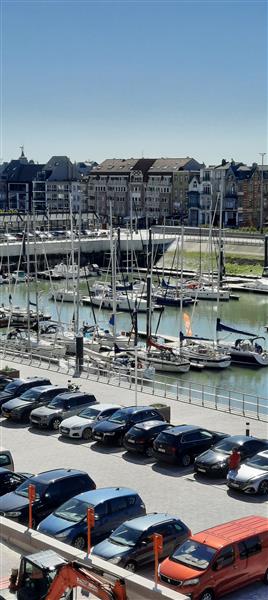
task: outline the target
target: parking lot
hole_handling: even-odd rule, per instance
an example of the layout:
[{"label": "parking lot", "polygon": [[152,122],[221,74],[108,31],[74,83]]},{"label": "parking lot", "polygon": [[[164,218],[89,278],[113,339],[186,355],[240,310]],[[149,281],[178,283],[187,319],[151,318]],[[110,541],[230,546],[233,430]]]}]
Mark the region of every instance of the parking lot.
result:
[{"label": "parking lot", "polygon": [[[100,446],[92,442],[70,440],[62,437],[57,433],[45,430],[31,429],[26,425],[17,424],[2,418],[0,422],[0,445],[12,451],[15,463],[15,470],[35,473],[58,467],[72,467],[87,471],[96,483],[97,487],[114,486],[125,486],[133,488],[138,491],[145,503],[148,512],[166,512],[177,515],[195,532],[232,519],[250,515],[268,516],[267,501],[264,497],[255,497],[228,492],[224,480],[210,480],[194,476],[192,467],[185,469],[179,467],[158,465],[152,459],[131,455],[121,448],[110,446]],[[232,434],[245,433],[246,419],[174,401],[171,403],[171,423],[189,423],[203,426]],[[128,406],[134,404],[134,392],[91,381],[75,380],[83,390],[94,394],[99,402],[113,402]],[[237,600],[264,600],[268,591],[263,585],[254,586],[228,597]],[[267,424],[252,420],[250,424],[251,434],[267,438]],[[67,384],[68,375],[47,372],[45,376],[50,376],[52,383]],[[45,372],[31,367],[22,366],[21,376],[45,375]],[[149,395],[139,394],[138,405],[151,404]],[[0,552],[1,575],[6,574],[5,553]]]}]

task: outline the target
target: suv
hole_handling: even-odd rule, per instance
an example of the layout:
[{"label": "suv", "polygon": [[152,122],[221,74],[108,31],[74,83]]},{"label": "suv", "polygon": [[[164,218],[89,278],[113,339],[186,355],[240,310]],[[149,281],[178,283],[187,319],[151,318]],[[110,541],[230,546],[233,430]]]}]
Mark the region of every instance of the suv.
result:
[{"label": "suv", "polygon": [[144,503],[137,492],[131,489],[122,487],[108,487],[89,492],[83,493],[76,496],[61,506],[40,523],[38,530],[42,533],[49,535],[65,543],[68,543],[82,550],[86,547],[87,535],[87,509],[90,507],[94,509],[95,519],[94,527],[91,532],[91,539],[93,544],[100,541],[106,537],[125,520],[146,514]]},{"label": "suv", "polygon": [[39,386],[50,385],[51,381],[47,378],[39,378],[35,377],[33,378],[29,378],[25,379],[17,378],[12,380],[4,389],[0,394],[0,407],[5,403],[14,398],[21,396],[25,392],[31,388]]},{"label": "suv", "polygon": [[135,425],[128,431],[124,437],[123,444],[127,451],[132,452],[144,454],[149,457],[153,456],[152,455],[153,449],[153,443],[157,436],[164,430],[168,429],[173,426],[169,424],[162,421],[155,420],[151,421],[146,421]]},{"label": "suv", "polygon": [[116,412],[117,410],[121,408],[119,405],[105,404],[95,404],[97,405],[87,407],[78,414],[63,421],[62,422],[59,428],[60,434],[71,438],[82,438],[86,440],[90,440],[92,435],[92,428],[93,424],[99,422],[103,419],[106,419]]},{"label": "suv", "polygon": [[176,546],[184,542],[191,534],[190,529],[181,521],[177,517],[162,513],[153,513],[125,522],[116,529],[109,537],[94,547],[92,554],[119,566],[135,572],[138,567],[154,561],[153,534],[159,534],[163,536],[163,550],[161,553],[161,559],[172,553]]},{"label": "suv", "polygon": [[65,387],[60,387],[53,385],[49,385],[47,386],[41,386],[32,388],[22,394],[19,398],[15,398],[2,405],[2,415],[5,417],[21,421],[28,421],[32,410],[40,406],[46,405],[58,395],[69,390]]},{"label": "suv", "polygon": [[170,428],[166,431],[160,433],[157,437],[153,445],[153,456],[158,460],[175,464],[180,463],[185,467],[189,466],[195,457],[212,446],[213,445],[220,440],[228,436],[227,434],[218,432],[210,431],[198,426],[190,425],[179,425]]},{"label": "suv", "polygon": [[59,394],[46,406],[38,408],[32,411],[30,417],[30,421],[32,426],[44,428],[50,428],[56,430],[58,430],[62,420],[77,414],[84,408],[89,405],[98,403],[95,397],[96,396],[85,393],[77,391],[78,392],[70,392]]},{"label": "suv", "polygon": [[156,420],[164,421],[164,418],[157,409],[151,407],[141,406],[142,407],[132,406],[133,407],[123,408],[114,413],[109,419],[101,421],[92,427],[92,437],[94,441],[101,442],[109,441],[114,442],[120,445],[123,443],[123,439],[128,430],[136,424],[142,422]]},{"label": "suv", "polygon": [[0,498],[0,515],[11,518],[20,523],[27,524],[29,512],[28,485],[32,484],[35,486],[36,494],[36,498],[32,505],[33,517],[33,526],[43,519],[64,502],[79,493],[95,489],[96,485],[86,472],[73,469],[66,469],[62,468],[43,472],[28,479],[23,483],[13,492],[6,494]]},{"label": "suv", "polygon": [[242,462],[251,457],[257,453],[268,449],[268,441],[249,436],[237,435],[235,436],[231,436],[219,441],[211,448],[197,457],[194,463],[194,471],[201,475],[220,477],[226,477],[229,469],[229,460],[233,447],[239,450]]}]

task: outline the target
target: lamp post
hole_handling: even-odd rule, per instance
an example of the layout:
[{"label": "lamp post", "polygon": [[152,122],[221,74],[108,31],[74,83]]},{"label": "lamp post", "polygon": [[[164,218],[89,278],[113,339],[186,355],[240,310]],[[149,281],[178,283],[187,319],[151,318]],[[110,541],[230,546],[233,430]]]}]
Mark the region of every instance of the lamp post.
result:
[{"label": "lamp post", "polygon": [[264,164],[264,156],[267,154],[264,152],[260,153],[259,153],[262,159],[261,165],[262,169],[261,172],[261,176],[260,203],[260,232],[262,235],[263,231],[263,199],[264,201],[263,194],[264,174],[264,168],[263,170]]}]

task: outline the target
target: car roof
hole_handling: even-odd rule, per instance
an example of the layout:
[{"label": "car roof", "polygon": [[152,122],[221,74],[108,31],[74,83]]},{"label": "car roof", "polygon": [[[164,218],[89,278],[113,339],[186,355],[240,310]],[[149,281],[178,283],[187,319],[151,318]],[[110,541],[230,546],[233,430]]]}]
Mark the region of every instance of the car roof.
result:
[{"label": "car roof", "polygon": [[0,467],[0,475],[4,473],[12,473],[14,475],[15,473],[9,469],[2,467]]},{"label": "car roof", "polygon": [[[250,441],[266,441],[256,437],[243,435],[235,435],[233,436],[229,436],[218,442],[219,443],[222,441],[231,441],[236,445],[242,445],[247,442]],[[268,446],[268,442],[267,440],[267,444]]]},{"label": "car roof", "polygon": [[195,534],[192,538],[200,543],[204,543],[218,549],[230,543],[236,542],[260,533],[267,531],[268,522],[268,518],[256,516],[249,516],[247,517],[235,520],[225,523]]},{"label": "car roof", "polygon": [[64,392],[57,395],[61,397],[60,398],[64,400],[68,400],[74,398],[82,396],[87,396],[91,397],[95,395],[94,394],[90,394],[86,392],[74,391],[76,392]]},{"label": "car roof", "polygon": [[194,431],[202,429],[206,430],[206,428],[203,428],[199,426],[191,425],[179,425],[171,427],[168,431],[169,436],[170,435],[174,435],[175,436],[180,434]]},{"label": "car roof", "polygon": [[74,469],[57,468],[59,469],[48,470],[50,471],[48,471],[42,472],[34,476],[32,479],[38,480],[40,482],[44,483],[48,483],[61,479],[74,476],[75,475],[83,475],[88,474],[83,471]]},{"label": "car roof", "polygon": [[36,391],[40,392],[40,393],[51,390],[56,389],[54,390],[60,389],[65,387],[63,386],[58,386],[50,384],[51,385],[47,385],[39,386],[31,388],[31,392]]},{"label": "car roof", "polygon": [[123,407],[119,409],[123,411],[127,414],[135,414],[139,412],[141,412],[145,410],[150,410],[151,408],[152,407],[144,406],[132,406],[128,407]]},{"label": "car roof", "polygon": [[98,488],[100,489],[84,492],[75,497],[78,498],[94,505],[96,505],[110,499],[122,497],[132,495],[139,495],[136,491],[130,488],[124,487],[109,487],[105,488]]},{"label": "car roof", "polygon": [[148,528],[159,524],[176,520],[180,520],[176,516],[165,513],[152,513],[146,515],[129,520],[124,522],[124,526],[125,524],[134,529],[142,532],[147,530]]},{"label": "car roof", "polygon": [[114,408],[117,410],[121,409],[122,408],[120,405],[110,404],[99,404],[101,403],[86,407],[83,410],[83,412],[87,410],[87,409],[91,409],[93,408],[101,412],[109,409]]},{"label": "car roof", "polygon": [[170,428],[170,424],[160,420],[149,420],[151,421],[146,421],[141,423],[137,423],[134,427],[142,430],[148,430],[155,427],[162,425],[168,428],[169,426]]}]

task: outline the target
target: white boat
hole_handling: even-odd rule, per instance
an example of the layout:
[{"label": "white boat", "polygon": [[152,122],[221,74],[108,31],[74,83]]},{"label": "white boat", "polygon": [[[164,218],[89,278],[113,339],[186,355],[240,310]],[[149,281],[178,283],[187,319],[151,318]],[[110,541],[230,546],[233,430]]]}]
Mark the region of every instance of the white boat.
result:
[{"label": "white boat", "polygon": [[[127,312],[132,311],[137,308],[138,312],[147,312],[147,301],[139,296],[131,293],[123,294],[125,293],[116,293],[116,311],[122,311]],[[111,294],[105,293],[104,295],[86,296],[82,297],[82,303],[86,305],[91,305],[95,306],[99,308],[113,310],[113,298]],[[157,308],[153,305],[152,310],[154,310]],[[157,306],[158,310],[162,307],[158,307]]]},{"label": "white boat", "polygon": [[224,350],[214,349],[212,345],[208,345],[199,341],[198,343],[190,340],[184,340],[184,341],[180,349],[181,355],[187,359],[195,364],[201,364],[206,368],[221,369],[229,367],[231,363],[231,358],[230,354],[226,354]]},{"label": "white boat", "polygon": [[[187,287],[187,293],[191,298],[200,300],[204,300],[217,301],[218,295],[218,294],[217,290],[216,290],[211,287],[202,286],[202,287],[195,289],[189,289],[189,287]],[[230,299],[230,291],[221,289],[219,291],[219,301],[229,301]]]},{"label": "white boat", "polygon": [[224,341],[220,342],[221,347],[230,354],[232,362],[242,365],[249,366],[257,366],[264,367],[268,366],[268,352],[262,348],[261,344],[257,344],[255,340],[259,338],[254,338],[250,339],[237,339],[235,343],[227,345]]},{"label": "white boat", "polygon": [[97,265],[87,266],[79,268],[76,263],[68,265],[62,262],[55,265],[54,268],[50,269],[50,277],[53,281],[53,279],[57,279],[76,280],[78,277],[78,273],[80,279],[99,275],[99,269]]},{"label": "white boat", "polygon": [[150,338],[148,341],[148,348],[145,350],[138,350],[138,356],[141,360],[145,360],[154,367],[156,371],[161,372],[170,372],[174,373],[181,372],[188,372],[190,368],[190,362],[179,354],[178,352],[174,352],[173,348],[167,345],[160,344],[154,341]]},{"label": "white boat", "polygon": [[60,289],[53,292],[50,294],[49,299],[58,302],[65,302],[74,303],[75,296],[75,292],[72,288],[71,290],[67,289]]},{"label": "white boat", "polygon": [[[96,364],[100,368],[110,368],[111,370],[121,374],[130,375],[133,379],[135,376],[135,357],[125,352],[121,352],[117,353],[113,350],[106,352],[96,352],[89,350],[87,354],[91,361]],[[142,378],[147,379],[153,379],[155,374],[155,368],[151,365],[138,358],[137,363],[137,378],[140,379]]]},{"label": "white boat", "polygon": [[6,339],[4,343],[6,347],[18,351],[24,352],[28,352],[33,354],[37,354],[41,356],[55,358],[61,358],[65,356],[66,352],[66,347],[59,344],[55,344],[53,341],[43,340],[42,339],[38,340],[31,336],[29,339],[25,336],[16,334],[18,335],[12,337],[12,332],[9,333],[9,339]]},{"label": "white boat", "polygon": [[25,272],[20,270],[13,273],[12,272],[11,279],[12,283],[18,284],[21,283],[26,283],[28,279],[27,275]]}]

